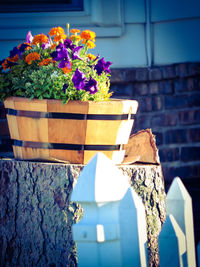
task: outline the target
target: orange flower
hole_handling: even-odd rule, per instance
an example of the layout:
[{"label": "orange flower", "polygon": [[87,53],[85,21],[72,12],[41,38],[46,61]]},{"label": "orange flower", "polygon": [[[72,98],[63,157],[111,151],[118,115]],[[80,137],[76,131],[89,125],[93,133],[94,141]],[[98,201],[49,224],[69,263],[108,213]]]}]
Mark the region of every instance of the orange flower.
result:
[{"label": "orange flower", "polygon": [[86,31],[82,31],[80,35],[82,39],[95,41],[96,34],[95,33],[95,32],[88,30],[84,30]]},{"label": "orange flower", "polygon": [[42,34],[37,34],[39,35],[34,36],[32,43],[32,44],[36,45],[39,44],[48,43],[48,37],[46,35]]},{"label": "orange flower", "polygon": [[68,38],[73,41],[75,38],[75,41],[80,41],[81,39],[80,35],[72,35]]},{"label": "orange flower", "polygon": [[74,34],[79,33],[81,31],[78,29],[71,29],[70,32]]},{"label": "orange flower", "polygon": [[64,29],[61,27],[55,27],[51,29],[49,33],[50,36],[59,35],[65,34]]},{"label": "orange flower", "polygon": [[15,56],[11,58],[9,57],[6,59],[9,60],[10,62],[14,62],[13,63],[18,61],[19,60],[19,56],[17,55],[15,55]]},{"label": "orange flower", "polygon": [[52,49],[52,50],[56,48],[57,45],[56,44],[52,44],[50,48]]},{"label": "orange flower", "polygon": [[88,58],[91,60],[95,60],[96,56],[92,54],[88,54]]},{"label": "orange flower", "polygon": [[36,52],[34,52],[29,54],[25,57],[25,61],[28,62],[26,63],[30,65],[32,62],[32,61],[39,60],[40,59],[40,55]]},{"label": "orange flower", "polygon": [[7,60],[4,60],[4,62],[2,64],[3,69],[6,71],[9,67],[8,68],[8,64]]},{"label": "orange flower", "polygon": [[68,67],[64,67],[66,68],[62,68],[63,72],[66,74],[70,73],[72,70],[72,68],[69,69]]},{"label": "orange flower", "polygon": [[67,36],[64,34],[59,34],[61,35],[56,35],[54,38],[54,42],[58,42],[62,40],[66,39]]},{"label": "orange flower", "polygon": [[62,69],[65,74],[70,73],[72,70],[72,64],[70,62],[71,66],[69,69],[67,66],[63,68]]},{"label": "orange flower", "polygon": [[48,65],[48,64],[53,62],[54,61],[50,58],[46,58],[48,59],[43,59],[39,64],[39,66],[44,66]]}]

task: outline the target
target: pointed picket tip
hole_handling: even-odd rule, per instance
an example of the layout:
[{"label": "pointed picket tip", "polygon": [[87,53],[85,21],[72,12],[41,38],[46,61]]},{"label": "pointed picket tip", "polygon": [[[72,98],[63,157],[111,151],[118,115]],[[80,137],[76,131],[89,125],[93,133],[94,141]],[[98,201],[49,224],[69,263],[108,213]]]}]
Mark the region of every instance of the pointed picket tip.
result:
[{"label": "pointed picket tip", "polygon": [[179,177],[175,177],[171,185],[167,194],[166,200],[170,200],[174,199],[179,200],[183,200],[185,201],[190,200],[191,202],[191,198],[183,183]]},{"label": "pointed picket tip", "polygon": [[127,177],[123,175],[120,171],[107,156],[106,157],[102,152],[97,153],[83,169],[79,177],[76,185],[72,192],[71,201],[88,202],[105,202],[116,201],[121,200],[130,186]]}]

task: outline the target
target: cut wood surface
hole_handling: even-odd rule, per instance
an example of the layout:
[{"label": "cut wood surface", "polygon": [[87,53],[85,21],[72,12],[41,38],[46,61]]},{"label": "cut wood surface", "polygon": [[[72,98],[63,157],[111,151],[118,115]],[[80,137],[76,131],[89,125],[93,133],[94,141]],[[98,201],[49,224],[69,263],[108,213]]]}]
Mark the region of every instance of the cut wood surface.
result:
[{"label": "cut wood surface", "polygon": [[159,160],[158,150],[156,146],[155,137],[152,133],[151,129],[145,129],[147,130],[142,130],[134,134],[130,137],[127,145],[124,145],[125,151],[125,155],[124,160],[121,164],[130,164],[136,162],[159,164],[160,164],[160,158]]}]

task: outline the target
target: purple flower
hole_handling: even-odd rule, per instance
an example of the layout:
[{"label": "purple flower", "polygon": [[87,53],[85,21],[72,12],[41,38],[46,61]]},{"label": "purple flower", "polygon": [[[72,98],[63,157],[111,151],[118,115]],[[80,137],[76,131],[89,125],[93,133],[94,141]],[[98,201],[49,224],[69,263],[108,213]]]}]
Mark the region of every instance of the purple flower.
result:
[{"label": "purple flower", "polygon": [[70,39],[66,39],[64,42],[65,47],[71,49],[72,51],[75,47],[75,46]]},{"label": "purple flower", "polygon": [[30,30],[26,36],[26,42],[31,44],[31,43],[33,39],[33,37]]},{"label": "purple flower", "polygon": [[25,50],[28,46],[29,47],[31,46],[27,44],[21,44],[18,50],[18,54],[22,54]]},{"label": "purple flower", "polygon": [[103,57],[102,59],[98,60],[98,61],[94,69],[96,69],[98,75],[101,75],[104,70],[105,73],[109,73],[111,72],[109,68],[112,63],[108,61],[106,63]]},{"label": "purple flower", "polygon": [[54,60],[59,61],[61,62],[58,65],[59,68],[63,68],[67,66],[69,69],[71,66],[71,64],[69,54],[66,48],[63,44],[60,43],[56,48],[56,51],[52,52],[51,55]]},{"label": "purple flower", "polygon": [[43,43],[42,46],[43,51],[44,50],[50,47],[51,46],[50,42],[49,38],[47,43]]},{"label": "purple flower", "polygon": [[98,90],[97,85],[97,81],[91,77],[90,78],[88,82],[87,81],[84,87],[85,92],[86,91],[88,91],[92,94],[95,94]]},{"label": "purple flower", "polygon": [[61,61],[58,65],[59,68],[65,68],[66,67],[70,69],[71,67],[71,62],[67,60],[63,59],[65,60],[61,60]]},{"label": "purple flower", "polygon": [[72,78],[72,81],[76,89],[79,90],[84,89],[85,85],[85,82],[86,78],[84,74],[84,73],[81,72],[77,69],[79,68],[77,68]]},{"label": "purple flower", "polygon": [[27,44],[22,44],[18,47],[20,48],[14,47],[10,52],[10,58],[12,58],[17,55],[21,58],[23,53],[27,47],[31,46]]},{"label": "purple flower", "polygon": [[83,59],[79,56],[79,52],[83,47],[84,46],[79,46],[75,48],[72,50],[72,60],[78,59],[81,60]]},{"label": "purple flower", "polygon": [[68,84],[64,84],[63,86],[63,90],[64,94],[66,93],[66,89],[67,89],[69,85]]}]

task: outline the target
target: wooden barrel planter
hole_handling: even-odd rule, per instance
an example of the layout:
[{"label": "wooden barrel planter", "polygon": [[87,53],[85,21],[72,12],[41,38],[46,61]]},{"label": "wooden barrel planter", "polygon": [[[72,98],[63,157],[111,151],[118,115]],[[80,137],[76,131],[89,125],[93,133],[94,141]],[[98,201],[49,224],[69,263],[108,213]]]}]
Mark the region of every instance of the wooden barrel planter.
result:
[{"label": "wooden barrel planter", "polygon": [[15,158],[20,159],[29,159],[56,160],[67,161],[71,163],[87,164],[91,157],[100,151],[105,153],[114,163],[118,164],[122,162],[124,157],[125,151],[122,145],[127,144],[133,124],[138,105],[137,101],[133,100],[123,100],[113,99],[109,101],[101,102],[85,101],[87,102],[77,101],[69,101],[66,105],[59,100],[41,100],[35,99],[31,100],[19,97],[9,97],[4,103],[7,113],[7,117],[11,139],[13,140],[13,149]]}]

